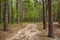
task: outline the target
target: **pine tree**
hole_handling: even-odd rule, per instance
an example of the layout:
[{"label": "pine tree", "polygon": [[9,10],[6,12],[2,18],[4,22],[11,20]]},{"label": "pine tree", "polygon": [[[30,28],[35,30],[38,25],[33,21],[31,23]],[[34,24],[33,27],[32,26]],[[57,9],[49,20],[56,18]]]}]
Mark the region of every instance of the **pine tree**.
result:
[{"label": "pine tree", "polygon": [[0,24],[2,19],[1,16],[1,0],[0,2]]},{"label": "pine tree", "polygon": [[16,0],[16,8],[17,12],[15,13],[17,13],[16,18],[16,23],[18,24],[19,23],[18,20],[19,20],[18,17],[18,0]]},{"label": "pine tree", "polygon": [[14,14],[13,5],[13,1],[11,0],[11,22],[13,25],[14,21]]},{"label": "pine tree", "polygon": [[48,0],[48,11],[49,15],[47,16],[49,16],[49,20],[48,29],[48,36],[52,38],[54,38],[53,26],[53,0]]},{"label": "pine tree", "polygon": [[46,0],[42,0],[43,6],[43,29],[46,29]]},{"label": "pine tree", "polygon": [[3,15],[4,18],[4,31],[7,31],[8,29],[8,0],[4,0],[4,14],[3,12],[4,16]]},{"label": "pine tree", "polygon": [[60,0],[58,0],[58,21],[60,27]]}]

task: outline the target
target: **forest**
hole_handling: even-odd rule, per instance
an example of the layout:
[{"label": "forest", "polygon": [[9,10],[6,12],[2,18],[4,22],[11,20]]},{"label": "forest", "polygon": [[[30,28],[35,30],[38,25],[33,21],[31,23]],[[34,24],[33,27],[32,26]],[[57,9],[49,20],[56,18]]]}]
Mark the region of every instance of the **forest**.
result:
[{"label": "forest", "polygon": [[60,40],[60,0],[0,0],[0,40]]}]

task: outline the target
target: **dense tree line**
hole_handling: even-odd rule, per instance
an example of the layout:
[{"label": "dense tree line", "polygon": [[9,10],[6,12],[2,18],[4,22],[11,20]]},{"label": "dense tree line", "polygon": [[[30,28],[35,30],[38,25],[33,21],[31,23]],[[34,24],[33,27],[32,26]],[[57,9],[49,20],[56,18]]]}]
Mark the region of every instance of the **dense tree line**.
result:
[{"label": "dense tree line", "polygon": [[[54,22],[58,20],[58,22],[60,24],[60,4],[59,3],[60,3],[60,1],[58,0],[59,1],[47,0],[47,1],[46,0],[38,1],[38,0],[2,0],[0,1],[0,24],[2,21],[3,20],[3,24],[4,24],[3,29],[4,31],[7,31],[9,28],[8,28],[8,23],[14,24],[16,22],[16,23],[21,23],[26,21],[31,22],[32,21],[32,22],[40,22],[40,21],[43,21],[43,29],[46,29],[46,24],[48,22],[48,36],[52,38],[54,37],[54,33],[53,33],[53,22]],[[57,8],[56,5],[58,5]],[[53,5],[55,5],[53,6]],[[57,11],[57,10],[59,10]],[[58,3],[58,4],[57,4]],[[55,9],[56,8],[56,9]],[[56,15],[57,14],[57,15]],[[47,16],[47,17],[46,16]],[[56,16],[56,17],[55,17]],[[47,19],[48,19],[48,20]]]},{"label": "dense tree line", "polygon": [[[45,5],[45,1],[44,4],[43,4],[43,1],[42,2],[41,1],[36,1],[36,3],[34,3],[34,0],[31,1],[32,0],[28,1],[28,0],[25,1],[25,0],[22,0],[22,7],[24,8],[21,11],[23,10],[23,13],[22,16],[24,15],[24,17],[23,17],[23,21],[33,21],[34,20],[34,21],[42,21],[43,20],[43,16],[42,16],[43,10],[42,9],[44,8],[42,6]],[[9,14],[8,15],[9,15],[8,20],[10,23],[15,22],[16,20],[20,20],[21,21],[19,17],[20,13],[22,13],[19,11],[20,8],[17,9],[18,6],[20,5],[16,5],[17,3],[16,0],[13,0],[11,1],[11,0],[8,1],[10,3],[8,3],[9,4]],[[53,9],[54,11],[53,12],[54,12],[53,21],[58,21],[57,17],[58,17],[58,11],[57,10],[58,10],[58,4],[57,1],[55,1],[53,2]],[[0,14],[3,12],[3,9],[4,7],[3,6],[4,6],[4,4],[3,1],[1,1],[1,4],[3,8],[0,9],[2,10]],[[49,16],[47,15],[49,13],[47,12],[46,16]],[[1,19],[3,19],[3,17],[0,17]],[[49,5],[46,5],[46,7],[48,8],[47,6]],[[19,19],[17,19],[17,15]],[[47,4],[47,1],[46,1],[46,4]],[[45,11],[43,15],[45,14]],[[18,1],[19,3],[20,1]],[[18,12],[17,14],[16,12]],[[45,17],[45,19],[47,18]],[[36,4],[34,5],[34,4]],[[35,10],[35,9],[37,9]],[[27,13],[29,13],[27,14]],[[43,4],[43,5],[42,5]],[[17,9],[17,10],[16,10]],[[44,9],[45,10],[45,9]],[[17,11],[18,10],[18,11]],[[1,15],[0,16],[1,16]],[[32,15],[32,16],[31,16]]]}]

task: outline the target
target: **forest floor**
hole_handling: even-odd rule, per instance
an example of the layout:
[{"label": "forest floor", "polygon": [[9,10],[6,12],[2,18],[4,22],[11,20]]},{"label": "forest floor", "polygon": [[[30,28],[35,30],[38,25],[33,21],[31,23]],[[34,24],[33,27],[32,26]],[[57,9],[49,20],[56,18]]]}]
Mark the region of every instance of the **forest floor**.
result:
[{"label": "forest floor", "polygon": [[[2,30],[0,30],[0,40],[60,40],[60,26],[59,28],[57,23],[54,23],[53,27],[54,29],[55,38],[50,38],[46,35],[48,35],[48,29],[44,30],[42,24],[38,23],[26,23],[20,26],[19,24],[16,28],[16,26],[14,23],[14,25],[11,30],[10,30],[6,32],[5,32]],[[47,26],[46,28],[48,28]],[[14,26],[15,26],[15,27],[14,28]],[[19,26],[21,27],[18,27]]]}]

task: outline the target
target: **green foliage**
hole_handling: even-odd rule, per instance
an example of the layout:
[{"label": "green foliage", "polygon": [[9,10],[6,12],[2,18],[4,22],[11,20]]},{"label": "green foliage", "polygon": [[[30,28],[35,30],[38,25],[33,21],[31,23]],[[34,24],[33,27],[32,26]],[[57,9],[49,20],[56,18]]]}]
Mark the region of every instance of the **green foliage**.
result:
[{"label": "green foliage", "polygon": [[59,2],[55,1],[53,6],[54,14],[54,21],[58,21],[58,3]]},{"label": "green foliage", "polygon": [[24,7],[27,9],[24,10],[27,10],[27,15],[28,13],[27,17],[26,15],[24,20],[31,21],[35,20],[39,20],[39,17],[43,16],[41,15],[42,13],[42,7],[41,3],[37,2],[37,8],[38,10],[36,12],[36,7],[35,9],[34,4],[35,6],[34,1],[30,0],[24,0],[23,3],[24,3]]},{"label": "green foliage", "polygon": [[[36,4],[37,4],[37,8],[35,8],[34,5],[34,0],[23,0],[23,6],[25,8],[21,11],[25,10],[24,15],[25,13],[24,20],[24,21],[28,20],[26,21],[32,21],[37,19],[37,20],[41,21],[42,19],[42,6],[41,2],[37,1]],[[12,6],[11,5],[11,0],[7,0],[9,1],[9,9],[10,19],[11,17],[11,6],[12,8],[13,7],[14,12],[14,19],[16,19],[17,12],[16,7],[16,0],[12,0],[12,4],[14,5]],[[54,21],[57,21],[58,15],[58,4],[57,0],[55,1],[54,2],[53,8],[54,12]],[[1,0],[0,3],[1,1],[1,6],[2,18],[3,20],[3,14],[4,6],[4,2],[3,1],[5,0]],[[37,9],[37,12],[36,10]],[[19,12],[19,14],[20,14],[20,13]],[[20,17],[19,16],[19,18],[20,18]]]}]

